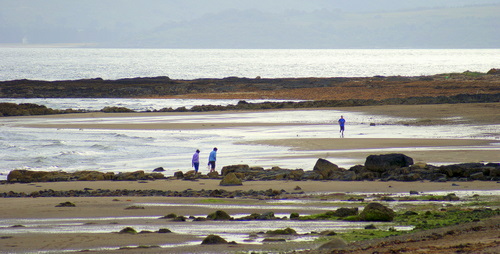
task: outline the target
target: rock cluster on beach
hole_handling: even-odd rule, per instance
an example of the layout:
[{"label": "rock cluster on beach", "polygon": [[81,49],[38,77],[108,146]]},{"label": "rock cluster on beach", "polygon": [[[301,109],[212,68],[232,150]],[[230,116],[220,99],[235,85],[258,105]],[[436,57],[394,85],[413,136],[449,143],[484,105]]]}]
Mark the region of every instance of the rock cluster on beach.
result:
[{"label": "rock cluster on beach", "polygon": [[7,183],[53,182],[62,181],[101,181],[105,180],[116,181],[135,181],[140,180],[175,179],[191,180],[202,179],[221,179],[220,186],[229,186],[242,185],[246,181],[291,180],[299,181],[314,180],[359,181],[371,181],[375,180],[388,181],[418,181],[425,180],[441,182],[450,181],[470,181],[474,180],[491,181],[500,181],[500,163],[466,163],[437,166],[420,163],[414,164],[413,159],[403,154],[386,154],[384,155],[372,155],[368,156],[364,165],[357,165],[347,169],[341,168],[327,160],[320,158],[312,170],[294,169],[285,169],[278,167],[267,169],[260,167],[251,167],[247,165],[232,165],[223,167],[220,174],[215,172],[205,175],[191,171],[185,172],[179,171],[170,177],[166,177],[161,173],[156,172],[148,173],[141,171],[119,173],[91,171],[79,171],[72,173],[57,171],[48,172],[44,171],[12,170],[7,177]]}]

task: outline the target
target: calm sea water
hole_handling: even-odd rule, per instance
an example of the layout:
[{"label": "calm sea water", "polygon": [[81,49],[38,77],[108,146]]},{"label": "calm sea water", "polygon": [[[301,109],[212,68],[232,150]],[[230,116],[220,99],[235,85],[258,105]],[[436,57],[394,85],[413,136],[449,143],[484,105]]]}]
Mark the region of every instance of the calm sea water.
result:
[{"label": "calm sea water", "polygon": [[392,75],[411,76],[455,72],[474,71],[487,72],[490,68],[500,68],[500,49],[360,49],[356,50],[332,49],[305,49],[249,49],[245,50],[237,49],[101,49],[64,48],[0,48],[0,80],[28,79],[43,80],[66,80],[90,78],[116,79],[138,77],[168,76],[175,79],[218,78],[233,76],[253,78],[259,76],[266,78],[289,77],[360,77],[380,75]]}]

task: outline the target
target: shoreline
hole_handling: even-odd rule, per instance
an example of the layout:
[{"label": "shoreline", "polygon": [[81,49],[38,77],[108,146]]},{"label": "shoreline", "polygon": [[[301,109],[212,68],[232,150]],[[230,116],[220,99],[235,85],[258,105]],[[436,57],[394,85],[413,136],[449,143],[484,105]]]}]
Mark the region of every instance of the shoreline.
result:
[{"label": "shoreline", "polygon": [[[259,221],[254,224],[238,224],[234,221],[222,222],[176,222],[157,219],[170,213],[185,216],[203,216],[221,209],[232,215],[272,212],[288,215],[293,212],[304,214],[315,214],[342,207],[362,208],[366,202],[377,200],[382,196],[393,196],[400,193],[406,195],[411,191],[419,192],[419,196],[441,195],[455,192],[466,197],[456,203],[452,201],[413,202],[409,201],[378,201],[397,210],[415,210],[422,214],[426,211],[444,214],[444,210],[463,209],[498,209],[499,183],[495,181],[456,181],[440,182],[418,181],[409,182],[391,181],[244,181],[242,186],[220,186],[220,179],[200,179],[193,181],[168,179],[151,181],[88,181],[17,183],[0,184],[0,192],[19,192],[30,193],[45,190],[62,191],[111,189],[116,190],[169,190],[181,192],[192,192],[204,190],[251,191],[285,190],[289,194],[278,200],[266,196],[222,198],[214,197],[115,196],[103,197],[71,197],[1,198],[0,219],[7,223],[0,234],[0,249],[10,252],[61,251],[71,249],[81,251],[90,249],[89,253],[158,252],[193,253],[232,253],[256,251],[273,251],[290,252],[294,250],[307,250],[311,253],[322,253],[315,249],[323,242],[307,241],[302,242],[264,243],[255,240],[253,228],[265,224],[271,229],[277,229],[279,220],[267,222]],[[461,160],[480,160],[496,154],[497,149],[469,151],[440,150],[436,152],[432,147],[491,147],[490,143],[498,143],[497,139],[432,139],[410,138],[406,139],[366,138],[299,139],[294,137],[272,141],[284,145],[314,151],[320,149],[371,149],[370,154],[388,148],[407,147],[411,149],[421,147],[431,149],[421,157],[427,162],[431,155],[441,159],[451,157]],[[371,115],[386,115],[403,116],[416,118],[407,124],[415,126],[422,122],[432,128],[443,126],[450,128],[456,124],[479,126],[496,125],[500,122],[498,112],[499,103],[477,104],[356,107],[339,109],[354,112],[365,112]],[[54,120],[66,122],[59,128],[77,128],[79,124],[90,124],[89,128],[99,129],[101,123],[76,122],[86,118],[114,120],[121,118],[135,119],[145,116],[205,116],[215,114],[221,116],[235,112],[210,112],[206,113],[100,113],[4,118],[10,120]],[[200,244],[204,236],[196,233],[203,229],[204,234],[227,232],[231,230],[241,230],[225,235],[244,235],[237,245],[222,245],[204,246]],[[495,230],[474,232],[465,235],[460,242],[443,238],[435,242],[427,241],[420,243],[426,246],[460,245],[469,246],[485,239],[484,235],[494,235]],[[165,234],[149,233],[131,235],[115,233],[128,225],[140,230],[157,230],[161,228],[171,228],[174,233]],[[129,129],[140,127],[160,130],[160,125],[152,123],[133,124],[129,123],[113,123],[107,127]],[[252,127],[260,124],[238,122],[204,126],[208,129],[222,130],[245,126]],[[183,130],[197,123],[183,123],[179,125],[164,125],[162,129]],[[124,246],[154,246],[164,244],[171,247],[118,250]],[[364,201],[342,201],[351,197],[358,197],[368,193],[376,193]],[[338,152],[341,158],[361,156],[352,150]],[[73,202],[77,207],[54,207],[61,202]],[[309,222],[305,221],[290,227],[307,226]],[[326,229],[332,230],[331,226],[318,227],[317,232]],[[317,159],[319,154],[312,152],[311,158]],[[192,228],[192,232],[188,233],[180,228]],[[423,235],[433,237],[434,230]],[[54,124],[47,124],[46,128],[56,128]],[[489,202],[487,208],[480,202]],[[291,194],[302,190],[304,194]],[[26,227],[12,228],[19,224]],[[56,234],[45,231],[60,231]],[[353,244],[364,244],[363,240]],[[480,221],[473,225],[482,226]],[[402,122],[394,126],[404,126]],[[95,233],[104,229],[104,233]],[[398,245],[391,244],[387,248]]]}]

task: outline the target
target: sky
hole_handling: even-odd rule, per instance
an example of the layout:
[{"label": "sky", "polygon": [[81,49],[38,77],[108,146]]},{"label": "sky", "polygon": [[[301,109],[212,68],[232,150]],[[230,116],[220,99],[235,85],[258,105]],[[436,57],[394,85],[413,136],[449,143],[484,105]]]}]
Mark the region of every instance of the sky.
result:
[{"label": "sky", "polygon": [[0,43],[48,44],[59,43],[69,43],[97,47],[144,48],[500,48],[500,36],[497,30],[500,23],[500,0],[350,0],[167,0],[30,0],[0,0]]}]

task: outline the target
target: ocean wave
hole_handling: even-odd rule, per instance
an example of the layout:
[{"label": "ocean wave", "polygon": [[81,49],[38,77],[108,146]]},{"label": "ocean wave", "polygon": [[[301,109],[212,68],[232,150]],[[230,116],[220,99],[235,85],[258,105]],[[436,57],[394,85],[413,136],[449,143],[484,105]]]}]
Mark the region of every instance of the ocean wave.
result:
[{"label": "ocean wave", "polygon": [[95,149],[100,150],[111,150],[111,147],[106,145],[99,144],[95,144],[89,147]]}]

